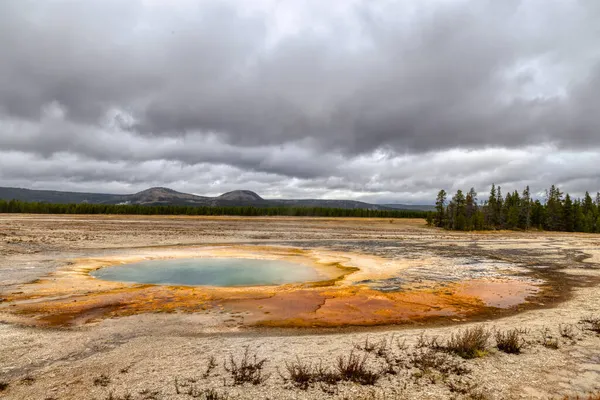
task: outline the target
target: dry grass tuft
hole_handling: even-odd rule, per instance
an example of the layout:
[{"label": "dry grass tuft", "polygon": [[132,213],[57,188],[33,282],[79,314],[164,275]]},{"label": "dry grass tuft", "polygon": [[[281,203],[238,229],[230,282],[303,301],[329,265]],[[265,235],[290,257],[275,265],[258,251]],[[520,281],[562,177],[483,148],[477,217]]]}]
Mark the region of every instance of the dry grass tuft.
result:
[{"label": "dry grass tuft", "polygon": [[160,396],[160,392],[159,391],[147,389],[142,389],[144,390],[139,391],[140,397],[141,395],[140,400],[159,400]]},{"label": "dry grass tuft", "polygon": [[581,323],[585,324],[585,329],[600,334],[600,317],[592,316],[590,316],[585,318],[580,321]]},{"label": "dry grass tuft", "polygon": [[564,400],[600,400],[600,390],[599,392],[591,393],[586,396],[582,397],[578,395],[572,396],[566,395],[561,399]]},{"label": "dry grass tuft", "polygon": [[367,336],[362,344],[354,344],[354,348],[358,350],[361,350],[367,352],[372,352],[376,349],[376,345],[375,343],[370,341],[369,337]]},{"label": "dry grass tuft", "polygon": [[205,389],[203,390],[201,395],[204,399],[205,400],[225,400],[229,399],[229,395],[226,393],[221,393],[215,390],[216,389],[208,388],[210,389]]},{"label": "dry grass tuft", "polygon": [[362,385],[374,385],[384,374],[386,370],[378,371],[372,370],[367,366],[368,354],[361,356],[351,350],[347,357],[341,356],[337,359],[337,364],[335,369],[331,369],[323,366],[322,361],[318,364],[304,363],[298,358],[292,362],[286,362],[285,367],[287,374],[279,374],[285,382],[291,382],[297,389],[306,390],[314,384],[319,384],[322,389],[326,392],[330,391],[329,387],[343,381],[353,382]]},{"label": "dry grass tuft", "polygon": [[[229,398],[229,395],[226,393],[218,393],[215,389],[209,388],[203,388],[198,386],[195,379],[188,379],[181,382],[176,378],[174,381],[176,394],[180,395],[180,394],[189,396],[193,398],[199,398],[207,400],[225,400]],[[154,400],[154,397],[144,397],[143,400]]]},{"label": "dry grass tuft", "polygon": [[481,325],[476,327],[468,328],[457,333],[453,333],[443,348],[446,351],[456,354],[461,357],[466,359],[470,359],[484,356],[486,354],[487,344],[491,333]]},{"label": "dry grass tuft", "polygon": [[309,363],[304,363],[297,357],[295,362],[286,362],[285,366],[288,376],[280,375],[285,382],[290,381],[297,389],[306,390],[311,384],[317,380],[318,376],[318,369]]},{"label": "dry grass tuft", "polygon": [[557,350],[560,346],[558,339],[553,338],[553,337],[548,328],[546,328],[541,332],[542,336],[541,344],[545,347],[550,349]]},{"label": "dry grass tuft", "polygon": [[431,337],[429,337],[425,336],[423,332],[418,336],[417,341],[417,343],[415,347],[418,349],[427,348],[441,350],[443,350],[444,346],[440,343],[437,336]]},{"label": "dry grass tuft", "polygon": [[111,390],[106,398],[106,400],[133,400],[133,398],[131,394],[127,393],[121,396],[119,396],[115,395]]},{"label": "dry grass tuft", "polygon": [[561,336],[561,337],[572,340],[575,338],[576,335],[573,324],[559,324],[558,329]]},{"label": "dry grass tuft", "polygon": [[213,356],[211,356],[208,361],[207,367],[206,368],[202,375],[202,376],[204,379],[208,378],[213,371],[218,365],[218,364],[215,357]]},{"label": "dry grass tuft", "polygon": [[397,367],[404,364],[404,359],[395,354],[394,349],[395,347],[401,352],[408,350],[408,345],[406,344],[406,340],[401,341],[392,334],[390,337],[385,337],[377,342],[370,342],[368,336],[365,340],[363,344],[355,344],[354,348],[371,354],[375,357],[383,361],[384,365],[383,372],[390,375],[396,375],[398,372]]},{"label": "dry grass tuft", "polygon": [[111,381],[110,377],[104,374],[103,374],[99,376],[95,378],[94,378],[93,382],[94,386],[100,386],[105,387],[109,385]]},{"label": "dry grass tuft", "polygon": [[35,378],[29,375],[27,375],[18,382],[22,385],[31,385],[35,382]]},{"label": "dry grass tuft", "polygon": [[501,331],[496,331],[495,334],[496,346],[500,351],[511,354],[520,354],[522,346],[524,345],[524,341],[521,335],[517,329],[513,329],[505,332]]},{"label": "dry grass tuft", "polygon": [[451,393],[461,395],[463,399],[480,400],[485,400],[489,397],[478,389],[478,385],[472,382],[462,379],[456,381],[452,380],[447,380],[446,385]]},{"label": "dry grass tuft", "polygon": [[364,385],[374,385],[382,376],[382,371],[372,371],[365,365],[369,354],[365,354],[361,357],[352,350],[347,357],[339,356],[337,362],[337,370],[341,380],[348,381]]},{"label": "dry grass tuft", "polygon": [[257,353],[250,354],[249,347],[246,347],[242,358],[237,362],[231,354],[230,356],[229,363],[225,362],[224,365],[225,370],[232,376],[234,385],[241,385],[245,383],[250,383],[254,385],[258,385],[264,383],[269,377],[269,375],[263,375],[263,368],[268,359],[258,359]]},{"label": "dry grass tuft", "polygon": [[465,375],[471,372],[469,369],[452,357],[447,354],[442,353],[433,349],[426,349],[428,350],[421,349],[412,355],[410,359],[412,366],[418,369],[423,373],[427,373],[435,370],[445,375]]}]

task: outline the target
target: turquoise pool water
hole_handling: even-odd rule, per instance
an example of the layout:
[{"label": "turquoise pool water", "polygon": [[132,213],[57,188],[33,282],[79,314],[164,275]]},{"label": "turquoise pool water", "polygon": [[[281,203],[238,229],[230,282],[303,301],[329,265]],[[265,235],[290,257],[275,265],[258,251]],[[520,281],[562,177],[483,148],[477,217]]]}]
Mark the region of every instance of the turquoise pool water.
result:
[{"label": "turquoise pool water", "polygon": [[265,260],[230,258],[196,258],[190,259],[154,260],[103,268],[91,272],[92,276],[102,280],[151,284],[204,286],[242,286],[277,285],[321,280],[326,278],[310,266],[278,260]]}]

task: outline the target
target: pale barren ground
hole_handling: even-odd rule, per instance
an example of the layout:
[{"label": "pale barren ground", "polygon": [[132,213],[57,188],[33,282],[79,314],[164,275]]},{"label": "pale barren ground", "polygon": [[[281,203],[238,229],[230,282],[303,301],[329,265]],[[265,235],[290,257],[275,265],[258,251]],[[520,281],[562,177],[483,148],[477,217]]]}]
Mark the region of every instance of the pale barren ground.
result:
[{"label": "pale barren ground", "polygon": [[[0,351],[0,383],[8,384],[0,396],[9,399],[106,399],[110,398],[153,399],[191,399],[210,387],[235,399],[374,398],[484,398],[495,399],[532,398],[549,399],[600,391],[600,337],[579,321],[593,315],[600,317],[600,235],[527,232],[455,233],[426,228],[422,220],[271,218],[198,218],[172,217],[0,215],[0,299]],[[541,283],[543,293],[517,309],[492,312],[471,318],[449,318],[431,323],[415,322],[391,326],[331,329],[261,329],[230,322],[234,316],[226,309],[200,313],[145,313],[124,317],[101,319],[77,326],[53,328],[22,325],[11,311],[11,297],[35,287],[35,280],[59,275],[73,260],[201,250],[220,245],[239,246],[283,246],[328,254],[345,254],[351,260],[385,260],[374,266],[384,270],[387,262],[408,265],[403,275],[410,282],[478,274],[485,277],[488,269],[498,270],[498,263],[509,265],[528,279]],[[490,339],[490,350],[484,357],[465,361],[455,358],[471,372],[459,375],[436,370],[421,371],[411,363],[419,335],[439,336],[442,341],[460,329],[483,324],[490,329],[520,328],[526,341],[521,355],[507,355],[493,348],[496,341]],[[285,382],[285,363],[299,359],[334,367],[338,356],[347,356],[356,344],[394,338],[388,353],[393,360],[393,374],[386,374],[373,386],[343,383],[333,386],[319,384],[302,391]],[[264,369],[269,378],[260,385],[233,386],[223,363],[231,354],[237,359],[247,346],[267,360]],[[371,370],[380,370],[386,362],[369,352],[367,362]],[[558,350],[541,345],[544,330],[548,340],[558,340]],[[218,364],[208,377],[202,376],[212,355]],[[559,324],[572,327],[571,339],[559,335]],[[473,259],[482,267],[476,273],[466,267]],[[176,393],[175,378],[182,385]],[[433,266],[425,260],[437,260]]]}]

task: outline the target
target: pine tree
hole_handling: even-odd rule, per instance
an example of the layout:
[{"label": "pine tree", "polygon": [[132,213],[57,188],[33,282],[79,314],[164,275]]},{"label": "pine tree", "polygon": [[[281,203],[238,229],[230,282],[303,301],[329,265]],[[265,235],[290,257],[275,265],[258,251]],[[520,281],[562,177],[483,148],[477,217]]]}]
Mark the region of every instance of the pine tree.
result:
[{"label": "pine tree", "polygon": [[527,186],[522,194],[520,208],[521,208],[520,219],[520,227],[527,230],[531,228],[531,212],[532,204],[529,185]]},{"label": "pine tree", "polygon": [[516,190],[512,193],[507,194],[504,206],[505,226],[511,229],[518,229],[520,224],[521,204],[520,196]]},{"label": "pine tree", "polygon": [[585,204],[578,199],[573,202],[573,211],[574,231],[579,232],[589,232],[588,223],[586,216],[584,212],[584,208]]},{"label": "pine tree", "polygon": [[595,227],[594,232],[599,232],[600,234],[600,192],[597,192],[595,204],[596,205],[596,209],[594,215],[595,223]]},{"label": "pine tree", "polygon": [[518,207],[516,206],[510,206],[508,212],[506,226],[510,229],[515,229],[519,227],[519,215],[520,211]]},{"label": "pine tree", "polygon": [[590,212],[593,212],[594,208],[594,204],[592,199],[588,191],[586,191],[585,194],[583,204],[583,213],[586,214]]},{"label": "pine tree", "polygon": [[489,197],[486,206],[486,223],[488,228],[493,229],[497,228],[498,222],[498,217],[496,213],[497,211],[497,196],[495,184],[492,184]]},{"label": "pine tree", "polygon": [[565,231],[569,232],[573,232],[574,228],[574,220],[573,203],[571,199],[569,194],[567,192],[564,202],[562,213],[563,217],[563,221],[562,225]]},{"label": "pine tree", "polygon": [[515,229],[525,229],[536,228],[557,231],[600,232],[600,193],[597,194],[594,202],[587,191],[583,199],[573,199],[569,194],[561,192],[557,186],[553,185],[546,192],[546,199],[545,203],[532,199],[529,186],[524,189],[521,196],[518,191],[509,192],[503,199],[501,189],[492,184],[488,200],[478,207],[475,189],[471,188],[465,196],[462,190],[458,190],[446,207],[446,191],[440,191],[436,204],[436,213],[430,216],[437,225],[453,230],[498,229],[504,228]]},{"label": "pine tree", "polygon": [[452,228],[456,230],[466,230],[466,200],[462,190],[459,189],[455,195],[452,200],[453,207],[452,208],[452,214],[451,218],[452,222]]},{"label": "pine tree", "polygon": [[503,214],[504,202],[502,195],[501,187],[499,185],[497,188],[496,205],[496,209],[495,213],[497,217],[497,219],[496,228],[500,229],[504,226],[505,219]]},{"label": "pine tree", "polygon": [[564,220],[563,215],[562,192],[560,192],[559,188],[552,185],[549,191],[547,191],[546,212],[545,229],[557,231],[563,229],[563,222]]},{"label": "pine tree", "polygon": [[473,186],[469,191],[466,196],[466,229],[471,230],[475,229],[475,215],[478,209],[477,202],[477,194]]},{"label": "pine tree", "polygon": [[485,227],[485,216],[483,212],[479,209],[475,212],[475,213],[473,217],[473,229],[478,230],[483,230]]},{"label": "pine tree", "polygon": [[434,217],[433,213],[429,212],[428,212],[426,216],[426,220],[427,226],[432,226],[434,221]]},{"label": "pine tree", "polygon": [[436,207],[435,225],[438,227],[444,227],[445,223],[445,215],[447,195],[446,191],[442,189],[438,193],[436,201]]}]

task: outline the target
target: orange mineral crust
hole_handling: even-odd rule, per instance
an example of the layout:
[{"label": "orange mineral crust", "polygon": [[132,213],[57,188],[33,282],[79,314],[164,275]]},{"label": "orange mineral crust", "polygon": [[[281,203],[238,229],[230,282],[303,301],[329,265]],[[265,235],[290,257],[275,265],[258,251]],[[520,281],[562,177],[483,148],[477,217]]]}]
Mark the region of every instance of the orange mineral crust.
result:
[{"label": "orange mineral crust", "polygon": [[[497,279],[467,279],[457,282],[419,281],[418,285],[408,283],[389,292],[371,287],[365,279],[386,279],[400,276],[412,267],[421,267],[430,260],[390,260],[364,255],[271,246],[214,246],[209,248],[183,249],[164,249],[143,254],[91,259],[72,260],[63,267],[45,278],[21,286],[20,290],[5,294],[5,300],[0,306],[16,321],[24,324],[44,326],[75,326],[108,318],[147,313],[175,312],[209,314],[222,321],[231,316],[239,316],[240,326],[287,327],[329,327],[395,324],[446,317],[465,318],[489,313],[492,309],[517,307],[539,291],[538,287],[530,282],[512,277]],[[158,260],[186,257],[228,257],[262,259],[280,259],[312,266],[323,276],[323,281],[273,286],[229,287],[152,285],[103,281],[90,277],[89,272],[99,268],[152,259]]]}]

